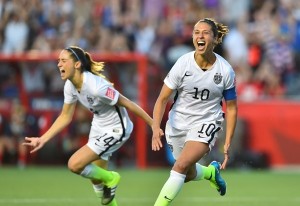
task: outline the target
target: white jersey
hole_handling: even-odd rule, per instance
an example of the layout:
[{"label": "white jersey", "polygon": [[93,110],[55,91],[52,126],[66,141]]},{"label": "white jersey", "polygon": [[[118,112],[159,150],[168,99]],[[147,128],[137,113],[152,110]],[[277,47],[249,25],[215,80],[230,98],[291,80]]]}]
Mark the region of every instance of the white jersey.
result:
[{"label": "white jersey", "polygon": [[127,126],[132,124],[131,120],[130,120],[126,110],[124,107],[120,107],[115,105],[117,103],[119,96],[119,92],[108,81],[101,77],[95,75],[89,72],[83,72],[83,82],[82,87],[80,92],[77,91],[75,87],[70,80],[67,80],[64,87],[64,101],[67,105],[75,102],[78,100],[87,108],[94,113],[94,117],[92,123],[93,127],[98,127],[102,129],[107,128],[114,128],[127,129]]},{"label": "white jersey", "polygon": [[216,61],[210,69],[203,71],[197,64],[194,58],[194,51],[181,56],[174,65],[163,82],[170,88],[177,91],[172,107],[169,113],[169,125],[177,129],[187,130],[204,122],[216,121],[223,120],[224,115],[222,108],[223,91],[230,89],[235,87],[235,74],[231,66],[224,58],[217,54],[216,54]]}]

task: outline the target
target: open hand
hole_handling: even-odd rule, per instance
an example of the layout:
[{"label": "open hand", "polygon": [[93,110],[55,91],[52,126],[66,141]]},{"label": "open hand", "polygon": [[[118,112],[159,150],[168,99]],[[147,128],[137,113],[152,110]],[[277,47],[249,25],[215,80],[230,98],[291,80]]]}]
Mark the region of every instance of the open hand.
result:
[{"label": "open hand", "polygon": [[223,163],[222,163],[220,168],[222,169],[226,169],[227,164],[229,159],[229,153],[227,152],[225,153],[224,154],[224,159]]},{"label": "open hand", "polygon": [[41,148],[42,148],[45,143],[44,144],[44,140],[43,142],[42,139],[38,137],[25,137],[25,142],[22,143],[22,145],[27,146],[29,146],[33,148],[30,152],[30,153],[34,153],[35,152]]},{"label": "open hand", "polygon": [[161,147],[162,148],[163,146],[161,140],[161,138],[164,134],[163,130],[161,129],[160,128],[157,132],[157,130],[153,130],[152,143],[152,150],[155,151],[159,151]]}]

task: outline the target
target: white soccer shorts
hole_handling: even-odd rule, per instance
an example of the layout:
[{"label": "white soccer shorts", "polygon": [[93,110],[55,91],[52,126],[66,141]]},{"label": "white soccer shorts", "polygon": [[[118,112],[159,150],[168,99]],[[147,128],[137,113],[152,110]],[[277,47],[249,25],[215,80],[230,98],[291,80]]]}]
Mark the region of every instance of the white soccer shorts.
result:
[{"label": "white soccer shorts", "polygon": [[89,136],[87,146],[98,155],[102,159],[108,161],[110,156],[112,155],[112,153],[119,149],[129,138],[133,129],[133,125],[127,125],[129,126],[124,133],[122,128],[101,128],[92,126]]},{"label": "white soccer shorts", "polygon": [[167,122],[165,132],[166,140],[169,147],[175,159],[177,159],[179,156],[182,150],[185,143],[185,142],[190,141],[194,141],[203,142],[208,144],[210,149],[211,150],[215,143],[218,137],[218,133],[222,128],[222,121],[214,121],[212,122],[206,122],[199,125],[189,130],[181,130],[174,128],[170,126],[169,122]]}]

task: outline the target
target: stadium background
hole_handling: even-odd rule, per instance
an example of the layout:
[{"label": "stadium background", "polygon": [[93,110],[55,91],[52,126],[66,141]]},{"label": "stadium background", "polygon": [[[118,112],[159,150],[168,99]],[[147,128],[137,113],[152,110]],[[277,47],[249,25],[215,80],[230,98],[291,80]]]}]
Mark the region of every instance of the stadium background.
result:
[{"label": "stadium background", "polygon": [[[87,131],[90,115],[83,112],[79,106],[73,124],[36,155],[20,157],[17,145],[20,138],[42,134],[48,127],[59,112],[63,99],[63,83],[60,79],[56,64],[58,51],[70,45],[77,45],[90,52],[95,59],[106,62],[106,74],[125,95],[139,104],[151,115],[155,100],[158,95],[164,77],[179,56],[193,49],[191,38],[194,22],[205,17],[212,17],[230,27],[230,33],[215,51],[224,56],[232,65],[237,75],[237,88],[239,99],[239,120],[232,150],[230,166],[241,168],[259,168],[296,166],[300,165],[300,131],[297,126],[300,119],[300,69],[299,65],[300,39],[300,1],[284,0],[222,0],[188,0],[184,1],[174,0],[93,0],[89,1],[71,0],[1,0],[0,5],[0,97],[1,125],[0,138],[8,137],[16,141],[15,151],[5,148],[2,158],[2,165],[18,165],[22,168],[27,165],[64,165],[70,154],[86,140]],[[167,150],[155,153],[150,151],[151,132],[141,120],[133,118],[136,124],[134,134],[129,142],[113,157],[115,166],[144,168],[168,166],[172,161]],[[222,146],[221,141],[209,157],[222,160],[220,150]],[[20,119],[16,119],[13,114],[22,114]],[[17,125],[21,127],[11,129],[9,125]]]}]

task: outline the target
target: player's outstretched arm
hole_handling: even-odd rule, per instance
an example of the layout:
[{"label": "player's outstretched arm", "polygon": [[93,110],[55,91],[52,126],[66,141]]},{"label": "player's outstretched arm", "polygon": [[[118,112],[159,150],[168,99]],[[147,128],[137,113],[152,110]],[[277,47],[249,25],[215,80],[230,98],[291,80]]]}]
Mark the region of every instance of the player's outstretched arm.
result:
[{"label": "player's outstretched arm", "polygon": [[236,125],[237,117],[237,101],[235,100],[229,100],[231,101],[226,101],[226,134],[224,148],[224,160],[221,166],[221,169],[225,169],[229,159],[229,151],[230,145],[232,140]]},{"label": "player's outstretched arm", "polygon": [[72,120],[76,105],[76,103],[72,103],[74,104],[64,104],[61,114],[60,114],[52,125],[47,132],[40,137],[25,137],[25,141],[22,145],[30,147],[34,148],[29,153],[33,153],[37,151],[43,147],[46,143],[66,127]]},{"label": "player's outstretched arm", "polygon": [[[132,112],[136,115],[140,117],[153,129],[153,120],[140,106],[128,99],[124,96],[121,93],[120,95],[117,104],[124,107]],[[161,130],[159,126],[158,125],[157,130],[159,135],[161,136],[163,135],[163,131]],[[158,145],[160,145],[159,149],[162,145],[159,137],[159,139],[157,142]]]},{"label": "player's outstretched arm", "polygon": [[138,105],[121,94],[120,95],[117,104],[124,107],[133,113],[137,116],[141,118],[151,127],[153,123],[153,119]]},{"label": "player's outstretched arm", "polygon": [[152,150],[155,151],[159,151],[162,146],[161,138],[164,134],[160,131],[160,127],[163,116],[165,112],[166,106],[168,102],[171,95],[172,95],[173,91],[164,84],[158,97],[155,104],[154,108],[153,113],[152,138]]}]

